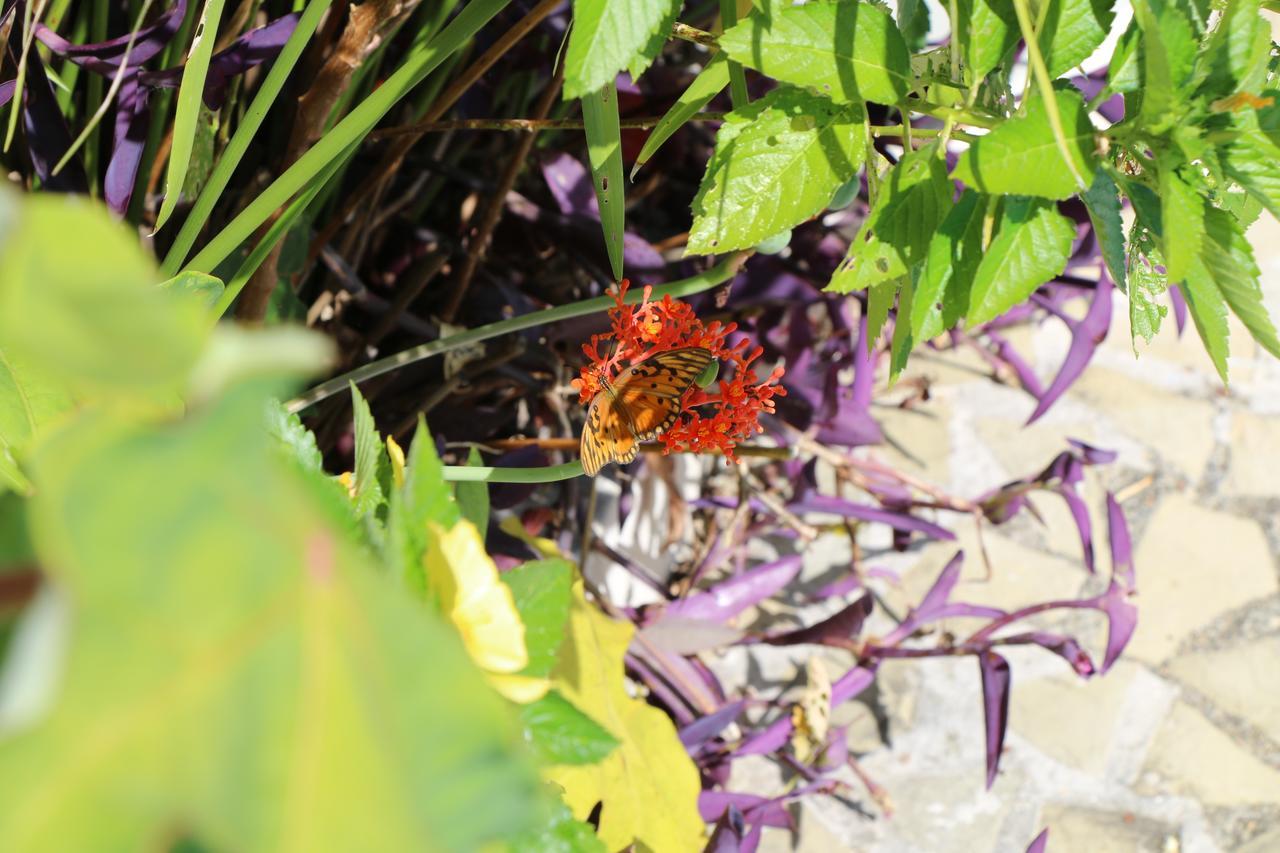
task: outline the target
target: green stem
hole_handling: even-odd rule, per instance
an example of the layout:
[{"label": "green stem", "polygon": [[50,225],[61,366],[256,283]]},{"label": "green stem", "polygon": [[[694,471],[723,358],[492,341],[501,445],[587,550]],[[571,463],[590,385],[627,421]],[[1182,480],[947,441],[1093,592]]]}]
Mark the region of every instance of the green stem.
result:
[{"label": "green stem", "polygon": [[[1046,112],[1060,152],[1073,178],[1082,192],[1088,189],[1088,184],[1080,173],[1072,156],[1065,135],[1051,76],[1050,76],[1034,30],[1026,0],[1013,0],[1015,10],[1023,38],[1027,46],[1029,62],[1041,95],[1045,102]],[[1027,97],[1024,92],[1024,104]]]},{"label": "green stem", "polygon": [[[731,102],[734,110],[739,110],[751,103],[747,88],[744,69],[740,63],[728,60]],[[738,22],[737,0],[719,0],[722,28],[727,31]]]},{"label": "green stem", "polygon": [[[608,310],[616,303],[612,296],[601,296],[492,323],[420,345],[360,367],[320,384],[287,404],[289,412],[297,412],[348,389],[350,383],[359,383],[402,367],[464,346],[507,334],[551,323]],[[703,292],[733,277],[753,252],[749,250],[735,253],[705,272],[689,278],[652,288],[652,299],[660,299],[667,295],[678,298]],[[643,288],[632,288],[624,300],[629,304],[639,303],[643,297]]]},{"label": "green stem", "polygon": [[443,479],[447,481],[463,482],[516,483],[546,483],[566,480],[585,475],[581,461],[576,460],[561,465],[523,468],[480,466],[443,466]]}]

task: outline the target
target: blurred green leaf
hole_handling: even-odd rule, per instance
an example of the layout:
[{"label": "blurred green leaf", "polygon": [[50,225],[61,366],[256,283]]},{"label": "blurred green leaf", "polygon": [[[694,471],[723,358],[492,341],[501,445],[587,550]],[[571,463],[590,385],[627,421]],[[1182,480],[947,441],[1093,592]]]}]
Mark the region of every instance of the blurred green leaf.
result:
[{"label": "blurred green leaf", "polygon": [[29,364],[38,364],[46,379],[72,394],[110,396],[113,402],[142,398],[154,401],[158,395],[179,391],[210,331],[206,311],[195,301],[156,286],[155,267],[126,228],[112,220],[103,206],[85,199],[62,195],[36,195],[18,199],[10,193],[0,193],[0,203],[13,223],[0,231],[0,346],[8,358]]},{"label": "blurred green leaf", "polygon": [[549,675],[557,660],[557,653],[563,641],[571,600],[571,589],[574,573],[572,565],[563,559],[546,559],[526,563],[502,574],[501,578],[511,590],[515,604],[525,628],[525,640],[529,658],[528,664],[521,674],[536,677]]},{"label": "blurred green leaf", "polygon": [[608,756],[618,745],[617,739],[601,726],[576,707],[557,691],[551,691],[538,700],[520,707],[521,719],[525,726],[526,737],[541,764],[566,765],[594,764]]},{"label": "blurred green leaf", "polygon": [[607,853],[607,849],[589,824],[575,819],[565,804],[557,798],[548,806],[543,807],[546,812],[542,825],[537,829],[519,836],[513,841],[511,849],[523,853]]},{"label": "blurred green leaf", "polygon": [[914,274],[905,277],[898,294],[898,302],[890,354],[890,386],[894,383],[905,367],[915,342],[912,332],[910,319],[913,309],[913,303],[916,294],[913,282]]},{"label": "blurred green leaf", "polygon": [[1076,232],[1075,225],[1059,213],[1053,203],[1034,198],[1012,197],[1005,201],[997,232],[983,256],[975,273],[967,321],[971,326],[989,321],[1028,298],[1034,290],[1064,270]]},{"label": "blurred green leaf", "polygon": [[355,459],[353,500],[358,514],[367,517],[373,516],[386,504],[388,492],[383,489],[383,481],[388,477],[390,464],[385,447],[377,430],[370,408],[354,383],[350,383],[354,422]]},{"label": "blurred green leaf", "polygon": [[573,0],[573,23],[565,56],[565,98],[579,98],[614,83],[616,76],[625,69],[635,78],[648,66],[666,39],[681,4],[673,0],[629,0],[623,3],[612,0]]},{"label": "blurred green leaf", "polygon": [[1204,47],[1203,56],[1208,72],[1200,90],[1212,97],[1220,97],[1239,91],[1256,90],[1262,83],[1265,76],[1271,47],[1271,24],[1260,15],[1260,0],[1226,0],[1221,5],[1222,17]]},{"label": "blurred green leaf", "polygon": [[693,203],[693,225],[686,250],[691,254],[711,254],[749,247],[801,223],[825,208],[836,189],[856,175],[865,154],[862,108],[853,105],[837,106],[822,97],[784,85],[744,108],[729,114],[717,133],[715,150]]},{"label": "blurred green leaf", "polygon": [[266,405],[267,428],[270,434],[275,437],[286,450],[288,455],[297,461],[304,470],[323,472],[323,460],[313,433],[304,426],[296,413],[291,413],[278,401],[273,400]]},{"label": "blurred green leaf", "polygon": [[215,276],[198,272],[183,272],[172,278],[162,282],[160,286],[190,297],[207,308],[211,308],[217,303],[223,292],[225,287],[224,283]]},{"label": "blurred green leaf", "polygon": [[802,6],[780,5],[769,16],[752,15],[726,31],[719,39],[719,45],[733,60],[778,80],[819,91],[838,102],[862,104],[863,100],[892,105],[903,99],[912,85],[909,51],[901,33],[885,9],[862,1],[834,3],[810,3]]},{"label": "blurred green leaf", "polygon": [[[488,484],[482,481],[465,481],[454,484],[455,498],[463,517],[474,525],[483,538],[489,526],[490,506]],[[482,466],[484,462],[478,449],[472,447],[469,452],[467,464],[471,466]]]},{"label": "blurred green leaf", "polygon": [[1220,150],[1224,171],[1276,216],[1280,216],[1280,105],[1280,90],[1266,90],[1262,96],[1272,98],[1275,103],[1258,110],[1249,109],[1233,115],[1232,120],[1237,132],[1234,138]]},{"label": "blurred green leaf", "polygon": [[143,849],[181,826],[216,849],[328,850],[373,849],[471,849],[529,828],[537,780],[518,754],[515,722],[467,659],[456,635],[368,562],[364,552],[329,524],[308,483],[279,457],[261,423],[262,397],[243,388],[188,421],[160,428],[138,428],[99,414],[87,416],[42,446],[32,470],[40,491],[32,506],[35,540],[42,562],[77,604],[58,704],[44,721],[0,744],[0,850]]},{"label": "blurred green leaf", "polygon": [[36,364],[0,348],[0,457],[0,482],[23,493],[28,492],[29,484],[19,470],[18,463],[29,444],[49,426],[74,407],[73,399],[58,383],[50,381]]},{"label": "blurred green leaf", "polygon": [[[1074,196],[1079,190],[1055,138],[1043,99],[1037,96],[1028,96],[1026,115],[1013,118],[973,142],[958,162],[951,176],[982,192],[997,194],[1031,195],[1060,200]],[[1096,159],[1093,127],[1086,112],[1083,100],[1074,90],[1055,92],[1067,144],[1077,171],[1088,181],[1092,180]]]}]

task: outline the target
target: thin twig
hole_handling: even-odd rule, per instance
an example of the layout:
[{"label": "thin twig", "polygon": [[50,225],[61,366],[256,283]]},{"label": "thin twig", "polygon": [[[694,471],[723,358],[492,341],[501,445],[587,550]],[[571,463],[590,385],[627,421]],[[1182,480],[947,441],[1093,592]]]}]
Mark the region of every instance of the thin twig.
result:
[{"label": "thin twig", "polygon": [[[368,137],[373,140],[409,135],[458,130],[488,130],[514,132],[528,131],[583,130],[585,125],[581,119],[509,118],[505,119],[464,119],[433,121],[422,121],[411,124],[386,128],[372,132]],[[620,120],[620,127],[630,129],[649,129],[660,123],[663,116],[648,116]],[[720,112],[701,112],[691,117],[689,121],[722,121],[727,113]]]}]

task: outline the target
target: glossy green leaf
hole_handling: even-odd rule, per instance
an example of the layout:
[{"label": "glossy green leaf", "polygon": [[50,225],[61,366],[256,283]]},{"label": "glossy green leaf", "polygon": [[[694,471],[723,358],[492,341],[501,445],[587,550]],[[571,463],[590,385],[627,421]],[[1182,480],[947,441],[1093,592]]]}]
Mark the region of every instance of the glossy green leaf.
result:
[{"label": "glossy green leaf", "polygon": [[140,428],[99,415],[85,417],[42,447],[32,468],[39,487],[31,518],[41,560],[76,604],[59,694],[47,718],[0,743],[0,850],[147,849],[179,827],[216,849],[303,851],[367,849],[476,849],[530,828],[537,777],[519,756],[517,723],[466,657],[456,633],[370,563],[367,552],[341,534],[305,479],[282,460],[261,423],[262,396],[242,388],[187,422]]},{"label": "glossy green leaf", "polygon": [[[1280,216],[1280,107],[1273,104],[1259,110],[1247,110],[1232,117],[1237,132],[1233,139],[1220,150],[1222,164],[1225,172],[1276,216]],[[1262,97],[1270,97],[1280,104],[1280,91],[1266,90]]]},{"label": "glossy green leaf", "polygon": [[352,499],[357,512],[363,516],[372,516],[387,502],[387,495],[381,483],[389,469],[389,461],[386,454],[386,449],[378,432],[369,406],[353,382],[351,390],[354,425],[354,492]]},{"label": "glossy green leaf", "polygon": [[573,566],[564,559],[547,559],[528,562],[502,574],[501,578],[511,590],[515,604],[525,628],[525,640],[529,658],[528,664],[521,674],[536,677],[543,677],[549,674],[557,661],[557,652],[563,640],[571,601],[571,590],[574,573]]},{"label": "glossy green leaf", "polygon": [[659,48],[670,30],[680,5],[673,0],[628,0],[622,3],[611,0],[573,0],[573,24],[565,57],[565,98],[581,98],[613,82],[620,71],[629,70],[636,78],[658,52],[654,49],[655,38]]},{"label": "glossy green leaf", "polygon": [[633,181],[637,172],[669,138],[703,108],[729,84],[729,72],[727,60],[722,52],[713,57],[650,132],[633,166],[631,177]]},{"label": "glossy green leaf", "polygon": [[1179,172],[1174,166],[1175,161],[1165,156],[1161,162],[1159,177],[1162,229],[1162,254],[1165,260],[1167,278],[1170,283],[1179,284],[1185,276],[1191,262],[1200,252],[1202,234],[1204,230],[1204,201],[1199,193]]},{"label": "glossy green leaf", "polygon": [[857,104],[867,100],[891,105],[900,101],[911,87],[910,59],[905,41],[889,14],[881,7],[861,2],[820,2],[797,6],[778,6],[769,16],[752,15],[720,36],[719,45],[734,60],[780,81],[817,90],[837,101]]},{"label": "glossy green leaf", "polygon": [[[951,176],[982,192],[996,194],[1030,195],[1059,200],[1069,198],[1079,191],[1057,143],[1042,98],[1031,96],[1028,103],[1026,114],[1009,120],[973,142],[958,162]],[[1088,181],[1092,180],[1096,162],[1094,131],[1081,97],[1074,91],[1059,90],[1055,92],[1067,145],[1078,173]]]},{"label": "glossy green leaf", "polygon": [[970,80],[984,78],[1006,59],[1019,40],[1019,26],[1011,0],[958,0],[957,9],[960,21],[958,29],[967,73]]},{"label": "glossy green leaf", "polygon": [[52,194],[23,197],[0,192],[0,219],[11,218],[11,223],[0,228],[0,347],[8,357],[39,366],[49,382],[57,382],[64,391],[80,395],[108,396],[114,401],[145,399],[151,401],[181,389],[210,331],[206,310],[197,302],[156,286],[155,267],[129,230],[112,219],[104,207],[87,199]]},{"label": "glossy green leaf", "polygon": [[983,254],[982,247],[983,222],[988,208],[988,197],[967,189],[956,204],[947,214],[930,240],[925,261],[917,283],[910,314],[913,337],[917,340],[929,340],[952,328],[967,313],[973,278]]},{"label": "glossy green leaf", "polygon": [[867,305],[868,327],[865,342],[869,353],[874,350],[875,343],[879,340],[898,291],[898,281],[886,281],[868,287]]},{"label": "glossy green leaf", "polygon": [[1038,38],[1050,76],[1056,78],[1077,66],[1086,59],[1102,44],[1110,30],[1115,18],[1111,0],[1051,0]]},{"label": "glossy green leaf", "polygon": [[709,254],[750,247],[823,211],[836,189],[857,174],[865,153],[861,108],[851,105],[838,106],[814,94],[789,87],[780,87],[744,109],[729,114],[717,134],[716,147],[693,203],[693,223],[687,249],[689,254]]},{"label": "glossy green leaf", "polygon": [[608,756],[619,744],[615,737],[570,702],[560,692],[552,691],[536,701],[520,707],[521,719],[525,726],[526,738],[540,764],[569,765],[593,764]]},{"label": "glossy green leaf", "polygon": [[1221,19],[1205,47],[1204,60],[1208,65],[1208,74],[1200,89],[1212,97],[1220,97],[1244,90],[1256,89],[1262,82],[1266,72],[1271,46],[1271,25],[1260,14],[1260,0],[1226,0],[1223,6]]},{"label": "glossy green leaf", "polygon": [[625,224],[625,205],[621,142],[616,89],[610,81],[597,91],[584,95],[581,100],[590,166],[608,255],[615,281],[623,278],[623,244]]},{"label": "glossy green leaf", "polygon": [[951,206],[952,184],[947,178],[944,160],[936,156],[936,145],[929,145],[905,155],[887,174],[881,184],[876,202],[843,261],[832,277],[827,289],[840,292],[863,289],[906,274],[913,265],[923,260],[932,236]]},{"label": "glossy green leaf", "polygon": [[1053,203],[1033,198],[1015,197],[1006,200],[997,232],[977,268],[972,288],[968,322],[971,326],[989,321],[1028,298],[1035,289],[1062,272],[1069,257],[1076,230],[1074,224],[1059,213]]},{"label": "glossy green leaf", "polygon": [[1198,45],[1190,21],[1174,3],[1163,3],[1155,10],[1150,0],[1133,0],[1135,20],[1142,31],[1141,49],[1142,65],[1141,105],[1138,115],[1141,121],[1156,130],[1178,122],[1178,110],[1188,94],[1185,88],[1194,66]]},{"label": "glossy green leaf", "polygon": [[1095,173],[1091,186],[1081,197],[1087,209],[1102,256],[1111,277],[1122,292],[1127,290],[1124,235],[1120,204],[1116,184],[1105,169],[1098,169]]},{"label": "glossy green leaf", "polygon": [[1228,384],[1228,341],[1229,335],[1227,303],[1212,274],[1198,257],[1193,262],[1181,289],[1197,331],[1210,357],[1224,384]]},{"label": "glossy green leaf", "polygon": [[164,198],[158,213],[154,230],[159,231],[167,222],[181,197],[192,160],[200,123],[203,93],[225,0],[206,0],[194,33],[190,50],[185,63],[177,97],[170,153],[166,172]]},{"label": "glossy green leaf", "polygon": [[1280,359],[1280,344],[1272,318],[1268,315],[1259,282],[1260,272],[1254,259],[1252,247],[1239,226],[1230,214],[1206,204],[1204,211],[1205,238],[1201,255],[1205,271],[1213,279],[1232,311],[1243,323],[1255,340],[1272,355]]}]

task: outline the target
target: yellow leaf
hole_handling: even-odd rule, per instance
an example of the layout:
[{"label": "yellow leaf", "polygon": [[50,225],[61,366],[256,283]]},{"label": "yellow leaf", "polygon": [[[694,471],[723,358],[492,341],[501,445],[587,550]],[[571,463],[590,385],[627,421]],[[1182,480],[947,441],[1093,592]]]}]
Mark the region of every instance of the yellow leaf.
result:
[{"label": "yellow leaf", "polygon": [[385,440],[392,471],[394,485],[398,489],[402,489],[405,484],[405,470],[406,460],[405,453],[392,436],[388,435]]},{"label": "yellow leaf", "polygon": [[502,695],[510,701],[520,704],[526,704],[534,702],[542,698],[550,688],[550,683],[548,679],[529,676],[491,673],[487,675],[490,684]]},{"label": "yellow leaf", "polygon": [[565,556],[554,541],[548,538],[535,536],[527,532],[517,516],[508,516],[499,521],[499,528],[503,531],[525,543],[530,547],[543,559],[561,558]]},{"label": "yellow leaf", "polygon": [[627,694],[622,660],[635,629],[629,623],[614,621],[585,601],[580,580],[575,586],[561,658],[552,674],[552,683],[571,702],[611,732],[620,746],[598,765],[546,767],[543,775],[564,789],[566,803],[578,819],[586,819],[598,801],[602,803],[598,834],[607,849],[618,850],[632,844],[658,852],[702,849],[705,828],[696,806],[700,787],[699,773],[679,740],[673,722],[660,710]]},{"label": "yellow leaf", "polygon": [[525,668],[528,662],[523,625],[509,588],[500,581],[496,566],[485,550],[478,531],[470,522],[461,519],[447,531],[432,522],[427,526],[430,537],[424,560],[428,584],[438,595],[443,610],[454,622],[471,657],[478,666],[492,673],[514,674]]}]

